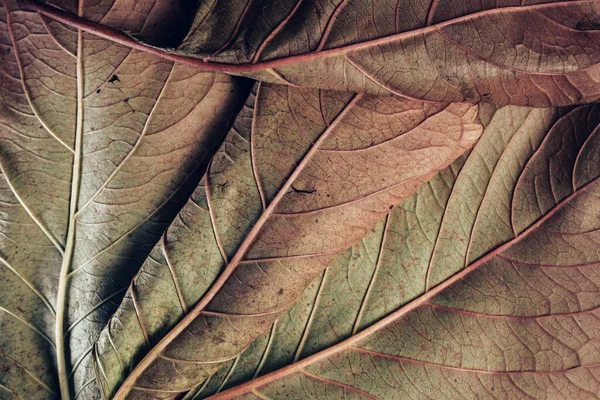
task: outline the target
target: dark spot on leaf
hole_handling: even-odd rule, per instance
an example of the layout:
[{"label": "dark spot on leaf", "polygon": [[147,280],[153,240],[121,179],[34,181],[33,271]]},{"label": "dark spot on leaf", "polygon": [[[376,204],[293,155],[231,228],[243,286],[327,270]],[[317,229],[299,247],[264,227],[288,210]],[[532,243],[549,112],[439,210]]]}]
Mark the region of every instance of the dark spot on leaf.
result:
[{"label": "dark spot on leaf", "polygon": [[101,89],[97,89],[96,92],[96,93],[100,93],[101,91]]},{"label": "dark spot on leaf", "polygon": [[284,289],[282,288],[278,291],[278,295],[282,295],[284,293]]},{"label": "dark spot on leaf", "polygon": [[593,21],[587,20],[589,21],[581,20],[576,23],[575,28],[576,29],[582,31],[592,30],[596,30],[600,29],[600,22]]},{"label": "dark spot on leaf", "polygon": [[311,194],[316,192],[316,189],[298,189],[291,185],[292,190],[296,193],[305,194]]},{"label": "dark spot on leaf", "polygon": [[124,98],[123,101],[126,103],[128,103],[130,99],[131,98],[126,97],[128,98]]},{"label": "dark spot on leaf", "polygon": [[393,205],[390,205],[389,208],[391,211],[393,209]]},{"label": "dark spot on leaf", "polygon": [[120,81],[119,77],[115,74],[113,75],[112,75],[108,82],[111,83],[113,83],[117,81]]}]

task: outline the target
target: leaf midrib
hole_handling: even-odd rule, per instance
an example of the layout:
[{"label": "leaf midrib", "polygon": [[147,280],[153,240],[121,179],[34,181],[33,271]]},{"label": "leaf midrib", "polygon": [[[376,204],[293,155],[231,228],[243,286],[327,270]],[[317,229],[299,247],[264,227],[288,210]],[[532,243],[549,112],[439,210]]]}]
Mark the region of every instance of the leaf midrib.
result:
[{"label": "leaf midrib", "polygon": [[[83,61],[83,30],[78,28],[77,37],[76,81],[76,115],[75,138],[75,150],[73,158],[67,236],[59,277],[59,283],[57,293],[57,299],[55,333],[57,369],[62,400],[70,400],[69,372],[67,365],[67,354],[69,350],[66,346],[65,339],[66,332],[65,325],[67,314],[67,305],[69,273],[75,247],[75,226],[80,190],[83,143],[83,103],[84,80]],[[78,1],[78,14],[83,16],[83,0]]]},{"label": "leaf midrib", "polygon": [[[35,116],[50,135],[73,154],[73,165],[71,181],[71,190],[67,231],[67,239],[63,247],[56,238],[27,205],[14,187],[1,163],[0,170],[4,176],[9,187],[23,208],[38,227],[48,238],[58,250],[62,257],[61,269],[59,273],[59,282],[57,292],[56,310],[54,310],[41,293],[17,274],[30,288],[49,308],[55,319],[54,343],[44,334],[28,322],[17,318],[39,334],[46,338],[55,349],[56,363],[61,399],[70,400],[69,375],[66,362],[67,352],[65,344],[65,333],[64,325],[66,318],[66,304],[68,273],[74,248],[74,219],[79,193],[79,183],[81,176],[81,166],[83,122],[82,100],[83,90],[82,39],[82,30],[78,28],[78,48],[76,73],[77,77],[76,93],[77,99],[77,109],[75,133],[75,149],[70,148],[66,143],[55,134],[40,116],[34,104],[25,81],[23,67],[21,62],[15,37],[11,28],[10,11],[4,0],[2,0],[2,5],[6,12],[8,32],[15,49],[15,57],[21,77],[24,94]],[[82,6],[80,2],[79,13],[82,13]],[[14,315],[6,310],[9,314]]]}]

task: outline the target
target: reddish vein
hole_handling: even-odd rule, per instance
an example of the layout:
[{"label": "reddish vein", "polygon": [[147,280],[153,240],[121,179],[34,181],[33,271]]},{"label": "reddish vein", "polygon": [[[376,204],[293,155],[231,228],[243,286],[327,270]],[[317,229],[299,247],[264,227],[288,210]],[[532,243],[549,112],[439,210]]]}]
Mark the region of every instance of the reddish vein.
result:
[{"label": "reddish vein", "polygon": [[287,24],[296,13],[303,1],[304,0],[298,0],[297,3],[286,17],[280,23],[263,41],[256,52],[252,60],[252,64],[256,64],[260,58],[261,55],[265,48],[268,44]]},{"label": "reddish vein", "polygon": [[338,16],[346,5],[348,0],[342,0],[336,7],[330,18],[327,23],[327,25],[323,33],[320,41],[316,51],[322,51],[328,39],[332,29],[333,25],[336,20]]}]

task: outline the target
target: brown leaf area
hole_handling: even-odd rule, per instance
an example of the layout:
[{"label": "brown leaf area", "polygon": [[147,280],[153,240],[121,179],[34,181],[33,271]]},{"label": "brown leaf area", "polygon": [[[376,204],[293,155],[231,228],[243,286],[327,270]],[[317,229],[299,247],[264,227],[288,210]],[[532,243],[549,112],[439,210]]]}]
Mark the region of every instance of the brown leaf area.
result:
[{"label": "brown leaf area", "polygon": [[[166,227],[184,202],[177,196],[189,193],[228,129],[240,94],[231,77],[206,73],[122,46],[20,9],[20,2],[5,0],[0,3],[0,288],[0,398],[44,399],[77,397],[89,399],[100,398],[91,362],[91,349],[101,330],[118,305],[131,280]],[[150,4],[136,13],[119,14],[120,5],[105,0],[89,8],[80,3],[82,16],[103,16],[102,21],[146,33],[145,25],[159,22]],[[57,2],[59,6],[78,5],[74,2]],[[154,11],[170,7],[164,1]]]},{"label": "brown leaf area", "polygon": [[600,34],[597,30],[600,10],[597,0],[588,0],[519,2],[512,0],[492,2],[466,2],[462,0],[400,0],[394,3],[378,0],[361,2],[347,0],[325,1],[304,0],[266,1],[247,0],[243,1],[217,0],[203,2],[198,5],[192,25],[179,47],[161,49],[123,33],[38,3],[34,0],[26,0],[30,7],[52,17],[102,36],[169,59],[198,66],[205,70],[245,75],[259,80],[295,86],[383,95],[393,94],[414,99],[442,102],[484,102],[540,107],[571,105],[594,102],[599,99],[599,56]]},{"label": "brown leaf area", "polygon": [[[593,399],[600,389],[598,347],[600,343],[598,257],[598,211],[595,205],[600,193],[598,159],[600,124],[597,105],[576,108],[560,117],[551,109],[535,110],[509,107],[498,110],[475,148],[439,174],[396,209],[351,251],[336,261],[304,294],[293,308],[277,320],[270,334],[256,341],[247,351],[186,398],[206,398],[224,388],[232,388],[211,398],[217,399],[328,398],[486,398]],[[272,372],[252,381],[262,372]]]},{"label": "brown leaf area", "polygon": [[237,356],[256,337],[269,328],[273,321],[294,302],[308,284],[340,253],[358,241],[388,212],[391,206],[410,196],[416,189],[475,143],[483,129],[477,121],[477,106],[466,104],[434,105],[392,97],[382,98],[286,87],[261,83],[238,117],[225,142],[215,156],[206,177],[165,235],[135,279],[122,304],[101,336],[94,354],[106,394],[124,398],[173,398],[208,378],[222,363]]},{"label": "brown leaf area", "polygon": [[[241,64],[254,72],[248,76],[279,83],[375,94],[397,94],[431,101],[488,101],[498,104],[513,104],[543,107],[594,101],[598,99],[600,35],[597,30],[600,11],[598,3],[593,1],[550,1],[522,2],[507,0],[492,2],[475,2],[459,0],[399,1],[394,2],[376,1],[357,2],[348,0],[316,1],[281,1],[264,3],[250,0],[234,2],[222,0],[200,8],[194,25],[179,48],[180,53],[216,63]],[[214,26],[219,26],[219,35],[212,34]]]},{"label": "brown leaf area", "polygon": [[592,104],[600,99],[600,1],[596,0],[201,0],[0,0],[0,399],[341,399],[352,398],[381,399],[592,399],[600,397],[600,304],[599,251],[600,107]]},{"label": "brown leaf area", "polygon": [[476,101],[542,107],[557,106],[597,101],[599,97],[599,58],[600,34],[597,29],[600,12],[598,2],[591,0],[557,1],[517,1],[475,2],[459,0],[400,0],[395,2],[338,0],[326,1],[302,0],[268,1],[244,0],[211,0],[199,4],[187,35],[176,50],[168,49],[167,56],[183,56],[180,61],[194,63],[209,70],[243,74],[262,80],[290,85],[382,95],[392,94],[439,102]]}]

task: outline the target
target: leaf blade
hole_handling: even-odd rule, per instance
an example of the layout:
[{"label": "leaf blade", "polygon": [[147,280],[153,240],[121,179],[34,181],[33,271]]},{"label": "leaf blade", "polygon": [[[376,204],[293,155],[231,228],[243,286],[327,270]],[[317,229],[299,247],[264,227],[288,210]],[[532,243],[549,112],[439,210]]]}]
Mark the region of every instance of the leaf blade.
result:
[{"label": "leaf blade", "polygon": [[[101,396],[94,384],[90,358],[91,345],[136,270],[180,205],[174,196],[190,190],[189,186],[221,138],[243,92],[230,78],[201,73],[196,69],[167,62],[46,20],[36,13],[25,11],[12,0],[4,0],[1,7],[2,95],[0,122],[0,170],[2,174],[1,281],[13,295],[2,298],[2,338],[0,345],[3,362],[0,384],[15,396],[30,398],[48,398],[48,387],[57,396],[69,398],[72,392],[89,399]],[[143,28],[145,23],[160,20],[140,13],[115,19]],[[119,5],[99,16],[112,21]],[[93,9],[81,7],[85,17]],[[43,338],[52,338],[51,345]]]},{"label": "leaf blade", "polygon": [[[264,331],[332,257],[361,237],[367,229],[388,211],[390,205],[411,192],[432,174],[432,170],[456,157],[477,138],[481,130],[474,105],[463,104],[429,106],[396,98],[385,99],[299,89],[261,83],[240,114],[225,142],[213,160],[209,173],[166,234],[166,245],[155,248],[109,326],[120,327],[115,352],[106,340],[99,339],[95,361],[112,370],[108,375],[106,395],[118,398],[153,395],[174,396],[209,374],[220,363],[236,357],[252,338]],[[116,353],[130,363],[121,370],[114,368]],[[173,283],[171,269],[178,270],[180,294]],[[367,122],[373,122],[372,138],[364,135]],[[181,298],[189,302],[187,315],[182,312]],[[147,351],[144,336],[148,338],[151,348]],[[346,167],[360,165],[354,172]],[[393,170],[399,175],[389,181]],[[360,180],[370,183],[360,187]],[[350,185],[354,190],[343,189]]]},{"label": "leaf blade", "polygon": [[[492,6],[449,0],[441,2],[430,0],[429,11],[411,1],[399,3],[393,14],[387,4],[362,5],[346,8],[344,0],[336,4],[305,1],[277,2],[265,8],[251,1],[230,3],[221,7],[199,7],[196,19],[179,48],[164,50],[138,42],[128,36],[34,3],[32,7],[51,16],[136,48],[213,71],[247,75],[260,80],[288,85],[380,95],[393,94],[414,99],[447,102],[466,101],[546,107],[594,102],[598,97],[598,38],[595,29],[598,18],[597,5],[592,1],[553,1],[517,6],[508,1]],[[224,31],[214,35],[213,26],[218,26]],[[400,16],[400,8],[411,10]]]},{"label": "leaf blade", "polygon": [[[447,269],[445,279],[428,291],[423,290],[414,300],[407,300],[388,316],[380,309],[387,303],[385,293],[393,293],[393,288],[379,287],[385,296],[373,304],[375,318],[366,329],[347,339],[339,337],[333,345],[316,346],[312,355],[298,362],[270,360],[274,371],[250,382],[245,368],[237,368],[239,386],[235,386],[213,398],[244,398],[290,396],[318,396],[332,391],[331,397],[337,398],[334,385],[348,385],[378,398],[421,395],[444,398],[453,398],[467,393],[492,397],[593,396],[598,363],[592,354],[597,334],[598,289],[594,271],[597,263],[591,243],[594,239],[593,221],[597,221],[593,200],[597,199],[598,173],[583,175],[582,184],[573,188],[571,193],[554,199],[554,205],[512,238],[489,243],[486,253],[457,270]],[[557,119],[552,110],[535,110],[546,123],[536,127],[545,133],[524,159],[514,150],[524,148],[514,143],[539,135],[534,129],[528,133],[514,129],[512,138],[504,138],[504,160],[519,161],[522,168],[538,165],[547,172],[550,164],[544,162],[556,143],[563,143],[562,151],[594,166],[591,146],[598,141],[598,116],[596,107],[580,107]],[[455,176],[450,187],[462,186],[461,190],[476,188],[479,183],[465,179],[465,172],[473,171],[480,159],[498,139],[488,131],[466,159],[455,161],[454,173],[450,167],[444,172]],[[410,217],[416,201],[432,201],[431,194],[423,187],[409,202],[395,210],[391,215]],[[420,270],[419,281],[425,281],[428,256],[413,261]],[[314,333],[317,338],[332,330],[326,317]],[[509,193],[523,185],[517,174],[503,190]],[[437,219],[431,228],[431,237],[444,223],[443,212],[437,211]],[[323,306],[323,314],[333,320],[340,312],[330,306]],[[491,191],[493,200],[506,207],[505,193]],[[253,352],[250,348],[245,356],[251,367],[251,358],[262,351],[258,342]],[[537,196],[554,193],[551,185],[541,186]],[[559,244],[574,255],[557,256],[555,250]],[[504,180],[489,173],[489,186],[494,186]],[[527,122],[529,110],[517,111],[520,122]],[[430,183],[447,185],[441,173]],[[468,251],[464,245],[453,250],[464,257]],[[475,236],[486,237],[487,227],[475,232]],[[460,235],[449,236],[451,243],[461,242]],[[496,216],[496,222],[506,218],[502,209]],[[452,194],[446,194],[447,207],[453,204]],[[472,221],[478,213],[464,209]],[[572,164],[562,164],[566,172],[575,169]],[[584,138],[569,145],[570,137]],[[432,243],[427,251],[430,256],[436,249]],[[400,231],[408,229],[402,222],[398,227]],[[204,398],[212,393],[198,390]],[[344,273],[338,264],[335,274]],[[580,385],[583,376],[590,384]],[[347,332],[339,325],[335,325],[338,331]],[[587,171],[582,167],[574,175]],[[315,383],[313,377],[326,383]],[[304,303],[293,308],[305,308]],[[283,330],[277,334],[283,338]]]}]

